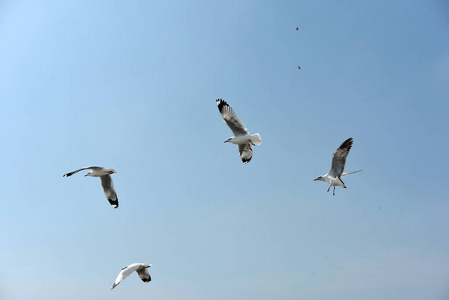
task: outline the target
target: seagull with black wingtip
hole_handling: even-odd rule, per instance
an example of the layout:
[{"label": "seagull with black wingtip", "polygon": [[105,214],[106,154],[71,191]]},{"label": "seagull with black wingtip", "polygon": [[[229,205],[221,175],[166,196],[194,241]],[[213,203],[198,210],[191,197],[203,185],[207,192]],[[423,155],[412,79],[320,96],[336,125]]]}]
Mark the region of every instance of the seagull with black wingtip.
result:
[{"label": "seagull with black wingtip", "polygon": [[242,162],[246,164],[252,159],[253,154],[253,150],[252,146],[259,145],[261,144],[261,138],[259,133],[254,134],[250,135],[245,126],[233,110],[225,101],[221,99],[217,99],[216,102],[220,113],[224,121],[229,127],[235,136],[228,138],[225,142],[229,142],[235,144],[239,146],[239,152]]},{"label": "seagull with black wingtip", "polygon": [[332,163],[330,171],[326,174],[318,177],[313,181],[322,181],[326,182],[330,185],[327,191],[328,193],[332,186],[334,187],[333,192],[334,197],[335,195],[335,186],[342,186],[343,188],[347,188],[341,178],[347,175],[356,173],[362,171],[362,170],[347,173],[343,173],[346,161],[346,159],[353,144],[353,138],[351,137],[342,143],[335,153],[333,155],[332,159]]},{"label": "seagull with black wingtip", "polygon": [[106,168],[94,166],[91,166],[83,168],[64,174],[63,177],[68,177],[79,172],[83,170],[89,169],[93,170],[88,172],[85,176],[100,177],[105,196],[106,196],[110,204],[115,208],[119,207],[118,198],[114,186],[112,179],[110,175],[117,173],[114,168]]},{"label": "seagull with black wingtip", "polygon": [[147,283],[151,281],[151,277],[148,271],[148,268],[152,267],[152,264],[136,263],[131,264],[131,265],[124,267],[117,277],[111,289],[112,290],[113,289],[121,282],[132,273],[135,271],[139,276],[143,282]]}]

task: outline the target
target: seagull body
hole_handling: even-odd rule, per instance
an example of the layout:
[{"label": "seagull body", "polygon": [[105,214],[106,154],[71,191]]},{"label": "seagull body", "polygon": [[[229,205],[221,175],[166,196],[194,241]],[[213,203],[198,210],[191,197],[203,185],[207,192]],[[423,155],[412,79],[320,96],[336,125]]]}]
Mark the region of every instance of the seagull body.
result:
[{"label": "seagull body", "polygon": [[335,187],[340,186],[344,188],[347,188],[341,178],[347,175],[356,173],[362,171],[362,170],[347,173],[343,173],[347,157],[351,148],[354,140],[350,138],[344,141],[333,155],[331,169],[327,174],[318,177],[313,181],[323,181],[329,184],[328,193],[332,186],[334,187],[333,192],[334,197],[335,195]]},{"label": "seagull body", "polygon": [[261,143],[260,139],[260,135],[257,133],[253,135],[246,135],[231,137],[227,140],[226,139],[225,143],[228,142],[238,145],[245,145],[249,143],[251,144],[259,143],[256,145],[260,145]]},{"label": "seagull body", "polygon": [[151,264],[147,265],[148,264],[138,263],[134,263],[130,265],[125,267],[124,267],[117,277],[111,289],[113,289],[121,282],[133,272],[136,271],[139,276],[142,280],[143,282],[147,282],[151,281],[151,277],[148,271],[148,268],[153,266]]},{"label": "seagull body", "polygon": [[245,126],[240,120],[236,114],[233,110],[225,101],[221,99],[217,99],[216,101],[219,111],[222,116],[224,121],[229,127],[234,134],[234,137],[229,137],[224,143],[228,142],[239,145],[239,153],[243,163],[248,163],[252,158],[253,154],[253,150],[252,146],[259,145],[261,144],[261,138],[258,133],[250,135]]},{"label": "seagull body", "polygon": [[119,205],[117,195],[115,191],[112,179],[110,174],[118,173],[112,168],[106,168],[94,166],[91,166],[83,168],[64,174],[63,177],[68,177],[81,171],[88,169],[92,169],[85,176],[97,177],[101,177],[101,183],[105,194],[110,204],[116,209]]}]

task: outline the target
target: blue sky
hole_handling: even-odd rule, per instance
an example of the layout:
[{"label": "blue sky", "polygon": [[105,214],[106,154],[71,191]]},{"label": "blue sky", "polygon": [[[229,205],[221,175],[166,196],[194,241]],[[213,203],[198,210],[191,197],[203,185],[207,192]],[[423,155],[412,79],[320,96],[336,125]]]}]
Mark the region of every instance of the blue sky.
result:
[{"label": "blue sky", "polygon": [[[141,1],[4,1],[0,3],[0,126],[2,134],[2,208],[0,214],[0,298],[8,300],[36,299],[118,299],[140,297],[147,299],[342,299],[351,300],[366,299],[447,299],[449,292],[449,241],[447,237],[449,200],[444,174],[448,168],[449,6],[445,1],[165,1],[160,3]],[[252,133],[260,132],[263,144],[255,148],[253,160],[245,166],[240,160],[236,145],[222,143],[232,134],[220,117],[214,100],[221,97],[231,105]],[[348,137],[355,138],[345,171],[365,170],[344,180],[349,189],[337,188],[335,197],[326,192],[327,184],[312,181],[329,170],[332,153]],[[62,174],[89,165],[114,167],[119,173],[112,175],[121,207],[114,211],[104,196],[99,179],[84,177],[84,172],[65,179]],[[112,291],[108,290],[122,267],[135,262],[151,263],[152,283],[145,284],[134,274]]]}]

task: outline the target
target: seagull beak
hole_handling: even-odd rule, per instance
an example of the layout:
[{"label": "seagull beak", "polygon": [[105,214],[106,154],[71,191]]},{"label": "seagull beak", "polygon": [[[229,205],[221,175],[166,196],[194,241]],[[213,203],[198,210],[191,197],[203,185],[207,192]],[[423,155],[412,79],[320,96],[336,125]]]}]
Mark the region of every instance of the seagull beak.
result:
[{"label": "seagull beak", "polygon": [[227,140],[225,141],[223,142],[226,143],[229,141]]},{"label": "seagull beak", "polygon": [[313,180],[316,181],[319,179],[317,178],[315,179]]}]

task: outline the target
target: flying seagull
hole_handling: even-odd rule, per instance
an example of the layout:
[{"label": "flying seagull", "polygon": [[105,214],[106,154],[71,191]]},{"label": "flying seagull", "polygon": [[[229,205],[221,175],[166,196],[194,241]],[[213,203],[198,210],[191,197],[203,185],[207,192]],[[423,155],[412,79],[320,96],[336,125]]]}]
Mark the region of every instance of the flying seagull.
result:
[{"label": "flying seagull", "polygon": [[105,194],[110,204],[116,209],[119,205],[117,195],[114,187],[112,179],[110,174],[118,173],[113,168],[109,168],[109,169],[101,167],[93,166],[82,168],[68,173],[63,175],[63,177],[68,177],[82,170],[91,169],[85,176],[100,177],[102,186]]},{"label": "flying seagull", "polygon": [[353,143],[352,137],[342,143],[335,153],[333,155],[331,169],[327,174],[318,177],[313,181],[322,181],[326,182],[330,185],[327,191],[328,193],[332,186],[334,187],[333,192],[334,197],[335,195],[335,186],[342,186],[343,188],[347,188],[341,178],[342,177],[347,175],[356,173],[362,171],[362,170],[347,173],[343,173],[347,157],[351,148]]},{"label": "flying seagull", "polygon": [[250,135],[245,126],[241,121],[233,110],[225,101],[221,99],[217,99],[216,102],[219,110],[223,118],[225,123],[228,125],[235,136],[228,139],[224,142],[230,142],[239,146],[239,151],[242,162],[246,164],[251,160],[253,155],[253,151],[252,146],[259,145],[261,144],[261,139],[259,133],[254,134]]},{"label": "flying seagull", "polygon": [[125,267],[124,267],[117,277],[111,289],[112,290],[113,289],[121,282],[133,272],[136,271],[139,276],[142,280],[143,282],[147,282],[151,281],[151,277],[148,271],[148,267],[152,267],[152,264],[146,265],[148,264],[138,263],[134,263],[130,265]]}]

